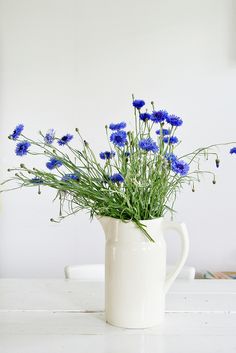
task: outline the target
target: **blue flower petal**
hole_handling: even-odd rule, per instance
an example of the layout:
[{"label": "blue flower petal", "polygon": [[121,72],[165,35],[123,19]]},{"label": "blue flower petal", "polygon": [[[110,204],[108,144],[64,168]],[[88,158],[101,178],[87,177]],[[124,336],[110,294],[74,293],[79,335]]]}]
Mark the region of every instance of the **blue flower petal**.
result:
[{"label": "blue flower petal", "polygon": [[126,124],[125,122],[121,122],[119,123],[115,123],[117,124],[111,123],[109,126],[109,128],[114,131],[116,131],[126,128]]},{"label": "blue flower petal", "polygon": [[66,144],[72,140],[73,139],[73,135],[69,134],[64,135],[60,140],[59,138],[58,143],[61,147],[62,146]]},{"label": "blue flower petal", "polygon": [[18,124],[20,125],[17,125],[13,132],[9,137],[10,138],[14,140],[17,140],[18,138],[21,134],[24,128],[24,125],[22,124]]},{"label": "blue flower petal", "polygon": [[124,182],[124,177],[119,173],[115,173],[117,174],[114,174],[110,176],[110,180],[114,183],[120,183]]},{"label": "blue flower petal", "polygon": [[156,143],[151,139],[153,138],[146,138],[148,139],[143,139],[139,141],[139,147],[144,150],[147,151],[152,151],[154,153],[158,152],[159,149]]},{"label": "blue flower petal", "polygon": [[22,156],[27,154],[28,152],[29,147],[31,146],[30,142],[26,141],[21,141],[23,142],[19,142],[16,146],[15,152],[17,156]]},{"label": "blue flower petal", "polygon": [[110,139],[111,142],[115,145],[119,147],[124,147],[126,142],[127,142],[127,134],[124,130],[121,130],[117,131],[111,134]]},{"label": "blue flower petal", "polygon": [[145,104],[146,103],[142,100],[136,99],[138,100],[134,100],[133,102],[133,106],[138,109],[141,109]]}]

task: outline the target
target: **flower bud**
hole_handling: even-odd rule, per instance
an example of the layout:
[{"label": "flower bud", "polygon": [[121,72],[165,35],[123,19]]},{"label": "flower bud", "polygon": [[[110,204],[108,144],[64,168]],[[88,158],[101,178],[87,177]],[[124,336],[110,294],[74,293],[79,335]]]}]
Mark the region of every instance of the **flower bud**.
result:
[{"label": "flower bud", "polygon": [[217,169],[218,167],[219,169],[220,162],[221,161],[217,158],[215,161]]},{"label": "flower bud", "polygon": [[24,164],[20,164],[21,169],[22,168],[25,168],[25,165]]},{"label": "flower bud", "polygon": [[79,130],[78,127],[77,129],[76,127],[75,130],[78,134]]}]

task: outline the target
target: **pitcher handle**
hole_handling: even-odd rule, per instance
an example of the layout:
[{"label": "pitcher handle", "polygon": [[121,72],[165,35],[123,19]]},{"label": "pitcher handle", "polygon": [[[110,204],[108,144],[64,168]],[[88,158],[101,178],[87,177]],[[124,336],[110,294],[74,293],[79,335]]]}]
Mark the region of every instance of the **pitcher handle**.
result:
[{"label": "pitcher handle", "polygon": [[183,223],[178,223],[164,220],[163,227],[164,225],[164,230],[171,229],[176,230],[179,234],[181,238],[181,248],[182,246],[181,256],[176,265],[174,269],[168,275],[165,282],[164,289],[165,293],[167,292],[174,281],[180,272],[183,267],[188,255],[189,251],[189,240],[187,228],[185,224]]}]

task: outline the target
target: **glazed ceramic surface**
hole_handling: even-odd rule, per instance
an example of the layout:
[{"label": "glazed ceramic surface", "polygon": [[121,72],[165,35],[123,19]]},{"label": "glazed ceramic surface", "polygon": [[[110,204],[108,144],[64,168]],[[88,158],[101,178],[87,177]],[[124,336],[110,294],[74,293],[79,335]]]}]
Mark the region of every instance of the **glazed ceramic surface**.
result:
[{"label": "glazed ceramic surface", "polygon": [[[109,217],[100,217],[99,220],[104,230],[106,238],[105,267],[105,301],[106,321],[113,325],[128,328],[142,328],[151,327],[159,324],[163,321],[165,309],[165,295],[185,263],[188,254],[189,246],[187,230],[185,225],[167,221],[163,218],[141,221],[146,226],[146,230],[156,242],[151,242],[137,226],[131,221],[125,222]],[[166,279],[166,252],[165,231],[168,229],[172,229],[178,232],[181,238],[182,250],[181,257],[173,270]]]}]

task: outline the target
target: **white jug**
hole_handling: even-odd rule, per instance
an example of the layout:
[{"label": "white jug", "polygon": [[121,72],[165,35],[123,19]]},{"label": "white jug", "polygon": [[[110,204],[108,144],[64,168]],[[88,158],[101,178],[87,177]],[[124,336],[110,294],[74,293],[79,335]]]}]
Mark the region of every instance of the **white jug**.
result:
[{"label": "white jug", "polygon": [[[173,282],[181,270],[186,260],[189,249],[188,233],[185,224],[180,224],[173,222],[167,221],[163,218],[139,221],[146,226],[147,233],[156,241],[152,243],[134,222],[130,221],[124,222],[118,219],[103,216],[98,218],[104,230],[106,239],[105,266],[105,309],[106,321],[113,325],[125,328],[145,328],[154,326],[159,324],[163,321],[165,309],[165,295]],[[173,270],[166,279],[166,243],[164,237],[164,233],[166,229],[173,229],[177,231],[181,237],[182,243],[182,252],[181,257]]]}]

